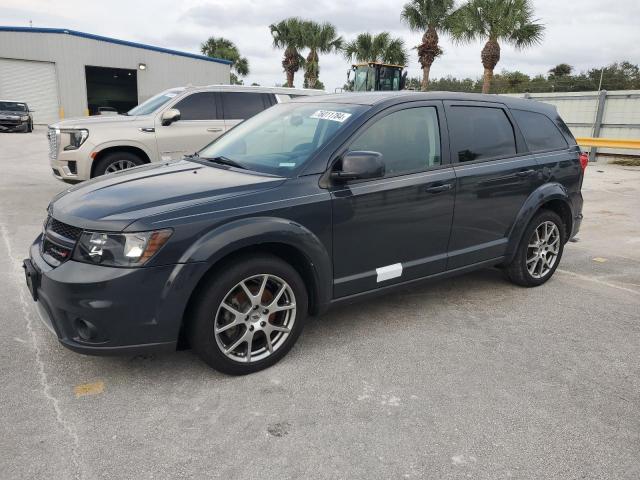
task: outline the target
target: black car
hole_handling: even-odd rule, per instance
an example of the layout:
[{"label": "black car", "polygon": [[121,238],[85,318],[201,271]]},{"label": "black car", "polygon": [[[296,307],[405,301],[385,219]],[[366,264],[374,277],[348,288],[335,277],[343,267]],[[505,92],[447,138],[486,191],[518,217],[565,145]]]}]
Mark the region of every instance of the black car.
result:
[{"label": "black car", "polygon": [[4,131],[11,132],[33,132],[33,119],[31,113],[32,113],[26,103],[15,101],[6,101],[0,100],[0,132]]},{"label": "black car", "polygon": [[531,287],[543,284],[555,273],[566,242],[577,233],[582,217],[581,185],[587,160],[554,107],[530,100],[470,94],[390,92],[310,97],[274,106],[236,127],[195,155],[180,161],[143,166],[103,177],[66,190],[51,201],[43,228],[24,263],[28,285],[52,331],[65,346],[86,354],[130,353],[190,346],[211,366],[226,373],[243,374],[265,368],[284,356],[300,334],[308,314],[318,314],[336,303],[376,294],[423,279],[436,279],[484,267],[499,266],[515,284]]}]

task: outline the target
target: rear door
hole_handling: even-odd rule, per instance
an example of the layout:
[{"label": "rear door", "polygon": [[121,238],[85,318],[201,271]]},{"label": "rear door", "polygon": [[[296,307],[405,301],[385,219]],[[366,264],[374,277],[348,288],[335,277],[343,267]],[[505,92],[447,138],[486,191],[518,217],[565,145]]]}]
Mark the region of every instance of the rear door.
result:
[{"label": "rear door", "polygon": [[179,109],[181,115],[180,119],[167,126],[161,126],[160,114],[156,116],[155,125],[155,131],[160,159],[165,160],[178,159],[184,155],[193,153],[199,150],[221,135],[225,130],[225,123],[222,116],[216,92],[195,92],[177,101],[171,108]]},{"label": "rear door", "polygon": [[243,92],[221,91],[219,95],[224,120],[226,129],[228,130],[245,120],[257,114],[276,103],[275,97],[273,94],[257,92]]},{"label": "rear door", "polygon": [[447,269],[453,269],[500,257],[505,253],[509,233],[519,211],[528,197],[542,182],[535,156],[528,152],[520,132],[508,109],[503,104],[486,102],[464,102],[446,101],[445,106],[451,142],[451,155],[457,179],[457,192],[452,226]]},{"label": "rear door", "polygon": [[448,143],[441,102],[412,102],[385,110],[367,122],[344,151],[374,151],[382,154],[386,169],[385,178],[353,182],[332,187],[334,283],[334,297],[342,297],[438,273],[444,271],[455,196],[455,174],[449,162]]}]

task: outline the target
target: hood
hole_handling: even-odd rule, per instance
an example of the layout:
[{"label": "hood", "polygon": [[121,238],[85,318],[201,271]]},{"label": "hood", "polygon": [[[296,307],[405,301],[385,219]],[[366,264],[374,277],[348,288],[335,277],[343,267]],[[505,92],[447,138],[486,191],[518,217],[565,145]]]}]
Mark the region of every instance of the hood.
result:
[{"label": "hood", "polygon": [[110,125],[117,124],[125,124],[142,120],[150,120],[152,116],[137,116],[115,115],[96,115],[94,116],[82,117],[67,119],[50,125],[51,128],[65,129],[70,128],[85,128],[89,129],[94,126],[98,126],[102,124],[106,124]]},{"label": "hood", "polygon": [[25,116],[29,115],[29,112],[20,112],[5,110],[0,110],[0,115],[3,116],[17,116],[15,117]]},{"label": "hood", "polygon": [[49,208],[52,216],[65,223],[82,228],[109,231],[121,231],[133,222],[155,215],[214,202],[231,197],[250,194],[280,185],[286,179],[230,169],[214,167],[183,160],[176,162],[151,164],[98,178],[75,186],[63,192],[54,198]]}]

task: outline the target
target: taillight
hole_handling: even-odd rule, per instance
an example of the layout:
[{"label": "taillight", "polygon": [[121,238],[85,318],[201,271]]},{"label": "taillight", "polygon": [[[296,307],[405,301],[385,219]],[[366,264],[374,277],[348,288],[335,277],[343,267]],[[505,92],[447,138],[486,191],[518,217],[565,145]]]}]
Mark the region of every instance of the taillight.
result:
[{"label": "taillight", "polygon": [[582,171],[584,172],[589,162],[589,157],[588,153],[584,152],[581,152],[580,155],[579,160],[580,158],[580,163]]}]

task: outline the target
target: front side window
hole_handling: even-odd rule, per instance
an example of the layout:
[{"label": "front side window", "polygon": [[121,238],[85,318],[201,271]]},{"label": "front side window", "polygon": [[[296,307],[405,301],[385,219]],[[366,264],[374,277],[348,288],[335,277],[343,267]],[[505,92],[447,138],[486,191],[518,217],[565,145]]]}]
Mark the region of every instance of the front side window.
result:
[{"label": "front side window", "polygon": [[169,102],[184,90],[184,88],[177,89],[174,89],[163,92],[149,99],[127,112],[127,115],[133,116],[140,115],[148,115],[158,110],[162,106]]},{"label": "front side window", "polygon": [[417,107],[391,113],[378,120],[364,131],[349,147],[349,151],[374,151],[382,154],[387,177],[419,171],[441,164],[440,132],[436,107]]},{"label": "front side window", "polygon": [[542,114],[534,112],[512,109],[511,111],[523,134],[528,147],[530,151],[553,150],[564,149],[569,146],[559,130],[551,120],[546,116]]},{"label": "front side window", "polygon": [[182,99],[172,107],[177,109],[181,112],[180,119],[181,121],[188,120],[212,120],[217,119],[216,104],[216,97],[214,92],[196,92]]},{"label": "front side window", "polygon": [[447,115],[449,131],[451,136],[455,154],[459,162],[464,162],[512,155],[516,154],[516,147],[514,131],[512,125],[503,109],[491,107],[469,106],[452,106]]},{"label": "front side window", "polygon": [[308,103],[289,102],[276,105],[243,122],[203,149],[198,153],[203,160],[221,158],[231,160],[245,168],[259,172],[287,177],[295,175],[315,153],[339,132],[370,107],[352,104]]},{"label": "front side window", "polygon": [[222,104],[225,119],[234,120],[242,120],[250,118],[258,113],[262,111],[270,105],[264,97],[265,94],[260,93],[238,92],[221,92]]}]

